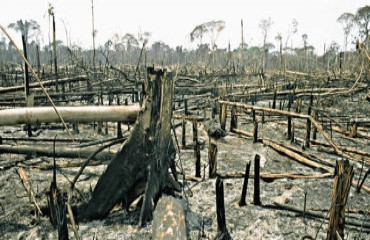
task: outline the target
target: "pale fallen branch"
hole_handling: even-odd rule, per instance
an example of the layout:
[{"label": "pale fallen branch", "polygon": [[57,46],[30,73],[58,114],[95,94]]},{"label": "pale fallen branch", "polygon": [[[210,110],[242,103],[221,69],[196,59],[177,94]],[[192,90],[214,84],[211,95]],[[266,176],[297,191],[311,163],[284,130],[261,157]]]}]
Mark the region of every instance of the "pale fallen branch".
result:
[{"label": "pale fallen branch", "polygon": [[20,168],[17,168],[17,172],[27,193],[30,201],[34,206],[39,215],[43,215],[43,214],[39,206],[36,201],[35,195],[32,189],[29,181],[25,171],[22,167],[18,167]]}]

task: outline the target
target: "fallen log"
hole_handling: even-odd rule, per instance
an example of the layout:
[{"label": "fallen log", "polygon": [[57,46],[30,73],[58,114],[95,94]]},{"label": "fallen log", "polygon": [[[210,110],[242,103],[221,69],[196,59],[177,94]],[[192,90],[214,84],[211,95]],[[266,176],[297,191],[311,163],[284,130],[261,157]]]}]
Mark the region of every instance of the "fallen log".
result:
[{"label": "fallen log", "polygon": [[[0,145],[0,154],[8,153],[28,155],[29,156],[40,156],[53,157],[54,153],[52,147],[48,146],[44,147],[45,146],[33,146],[19,145],[15,146],[9,145]],[[86,158],[94,152],[95,148],[93,147],[81,149],[80,148],[56,147],[55,156],[57,158]],[[96,160],[106,161],[111,159],[115,153],[111,150],[109,151],[103,151],[97,154],[94,158]]]},{"label": "fallen log", "polygon": [[[44,87],[63,83],[80,81],[84,81],[88,80],[87,76],[85,75],[81,75],[79,76],[71,77],[62,79],[58,79],[58,81],[54,80],[43,81],[42,83]],[[24,85],[20,86],[17,86],[4,88],[0,88],[0,94],[13,92],[22,91],[26,88],[25,87]],[[29,84],[29,88],[36,88],[40,87],[40,85],[37,81],[37,83],[33,83]]]},{"label": "fallen log", "polygon": [[332,173],[334,172],[332,168],[331,168],[315,162],[306,158],[299,154],[283,146],[273,142],[270,140],[266,139],[262,139],[263,144],[264,144],[271,147],[277,151],[283,153],[288,156],[297,161],[305,165],[316,168],[324,170],[327,172]]},{"label": "fallen log", "polygon": [[[135,122],[139,107],[137,104],[132,106],[95,106],[73,107],[57,107],[57,110],[65,122],[76,122],[80,123],[97,122]],[[62,122],[52,107],[32,107],[28,108],[12,109],[0,110],[0,126],[8,125],[23,124],[49,123],[54,122]]]},{"label": "fallen log", "polygon": [[[305,215],[305,216],[317,218],[321,218],[327,220],[328,220],[327,214],[326,214],[319,212],[305,210],[305,214],[302,209],[294,206],[283,204],[276,202],[274,202],[275,208],[291,211],[303,216],[304,213]],[[349,218],[347,219],[346,220],[346,224],[359,227],[370,228],[370,223],[362,220],[352,219],[354,218]]]},{"label": "fallen log", "polygon": [[[269,182],[274,180],[281,179],[313,179],[328,178],[332,178],[333,174],[332,173],[314,174],[306,174],[286,173],[275,173],[263,172],[259,174],[261,179]],[[224,174],[219,174],[219,177],[223,179],[232,178],[243,178],[245,175],[245,173],[228,173]],[[253,178],[255,174],[251,173],[250,172],[249,177],[249,178]]]}]

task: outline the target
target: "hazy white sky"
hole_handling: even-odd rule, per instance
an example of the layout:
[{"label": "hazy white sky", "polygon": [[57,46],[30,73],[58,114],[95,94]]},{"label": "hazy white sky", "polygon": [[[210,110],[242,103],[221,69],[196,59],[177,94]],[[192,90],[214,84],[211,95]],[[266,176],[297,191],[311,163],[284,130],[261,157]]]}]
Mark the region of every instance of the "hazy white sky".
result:
[{"label": "hazy white sky", "polygon": [[[103,44],[116,33],[123,35],[128,32],[136,35],[140,31],[148,31],[152,33],[150,43],[161,40],[173,47],[181,45],[187,48],[194,48],[197,43],[190,43],[189,34],[196,25],[212,20],[225,20],[226,28],[221,32],[217,43],[219,47],[226,48],[229,41],[234,49],[240,42],[240,19],[244,20],[244,37],[248,45],[261,45],[262,39],[261,29],[257,26],[261,19],[270,17],[274,23],[269,34],[269,41],[276,44],[274,37],[281,31],[284,40],[293,18],[298,20],[298,33],[292,42],[296,46],[302,46],[302,33],[307,33],[309,44],[314,46],[319,53],[323,51],[324,43],[329,44],[334,40],[342,46],[343,40],[343,33],[341,25],[336,21],[342,12],[350,12],[355,13],[358,8],[370,4],[369,0],[237,0],[133,0],[129,1],[121,0],[94,0],[95,18],[95,27],[97,31],[97,44]],[[63,21],[66,26],[72,43],[79,44],[86,48],[92,47],[91,0],[12,0],[0,6],[0,24],[5,26],[20,19],[34,19],[40,23],[44,37],[42,43],[47,44],[48,26],[48,16],[47,11],[49,2],[54,6],[57,20],[57,38],[66,43],[66,36]],[[11,31],[12,36],[18,37],[15,32]],[[206,36],[204,42],[209,41]]]}]

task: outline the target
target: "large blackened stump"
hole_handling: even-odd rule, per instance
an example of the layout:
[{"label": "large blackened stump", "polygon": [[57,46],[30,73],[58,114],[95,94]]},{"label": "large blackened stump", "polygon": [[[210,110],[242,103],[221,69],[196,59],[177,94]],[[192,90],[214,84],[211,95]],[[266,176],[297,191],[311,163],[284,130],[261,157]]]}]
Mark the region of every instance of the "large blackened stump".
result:
[{"label": "large blackened stump", "polygon": [[169,173],[169,169],[170,163],[174,161],[176,152],[171,134],[172,101],[173,91],[173,81],[171,73],[161,69],[147,68],[148,77],[144,85],[144,99],[141,110],[139,112],[135,125],[129,138],[123,145],[121,149],[113,158],[99,180],[88,203],[79,206],[76,210],[77,219],[81,220],[86,219],[100,219],[105,217],[116,204],[123,201],[128,207],[136,197],[145,191],[140,217],[139,224],[142,225],[152,219],[152,214],[154,206],[162,192],[166,188],[181,190],[178,184]]}]

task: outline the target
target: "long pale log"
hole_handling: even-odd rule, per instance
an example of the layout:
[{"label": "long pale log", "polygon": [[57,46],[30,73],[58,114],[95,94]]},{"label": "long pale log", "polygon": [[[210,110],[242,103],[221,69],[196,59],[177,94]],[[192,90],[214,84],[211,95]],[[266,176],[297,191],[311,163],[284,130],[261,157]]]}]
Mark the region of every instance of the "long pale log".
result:
[{"label": "long pale log", "polygon": [[[273,180],[286,178],[289,179],[315,179],[326,178],[330,178],[334,175],[332,173],[314,174],[305,174],[285,173],[275,173],[264,172],[260,173],[260,178],[264,180]],[[232,173],[220,174],[221,179],[222,178],[241,178],[245,176],[245,174],[240,172],[241,173]],[[250,172],[249,177],[249,178],[253,178],[255,174],[251,173]]]},{"label": "long pale log", "polygon": [[279,152],[281,152],[299,162],[309,166],[325,170],[326,172],[333,173],[333,169],[331,168],[315,162],[306,158],[301,155],[278,144],[266,139],[264,139],[262,140],[263,144],[267,145],[273,148]]},{"label": "long pale log", "polygon": [[[81,123],[96,122],[135,122],[139,109],[139,105],[134,105],[132,106],[95,106],[73,107],[57,107],[58,112],[63,118],[65,122],[77,122]],[[52,107],[33,107],[31,108],[10,109],[0,110],[0,126],[8,125],[23,124],[48,123],[59,122],[61,121]]]}]

